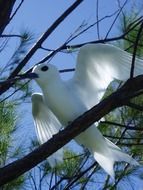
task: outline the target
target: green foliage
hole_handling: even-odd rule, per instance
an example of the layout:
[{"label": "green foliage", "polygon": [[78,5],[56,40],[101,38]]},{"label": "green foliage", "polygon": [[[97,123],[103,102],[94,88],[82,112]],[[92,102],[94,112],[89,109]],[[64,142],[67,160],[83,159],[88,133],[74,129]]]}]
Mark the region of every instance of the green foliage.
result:
[{"label": "green foliage", "polygon": [[[122,20],[121,23],[121,30],[124,34],[125,33],[130,30],[132,31],[130,32],[126,35],[124,42],[123,40],[123,46],[125,50],[126,48],[128,52],[133,53],[134,49],[134,46],[137,39],[138,32],[140,28],[141,25],[138,25],[132,29],[131,30],[132,26],[132,22],[133,24],[138,17],[139,19],[140,12],[139,12],[132,10],[134,11],[129,14],[130,13],[124,13],[124,14],[121,19]],[[137,50],[136,55],[139,56],[143,55],[143,31],[142,31],[140,36],[139,37],[138,46]]]},{"label": "green foliage", "polygon": [[[0,102],[0,167],[2,167],[11,160],[18,157],[21,153],[21,147],[13,147],[13,138],[12,136],[17,129],[16,124],[16,114],[13,103],[4,101],[6,102]],[[3,188],[3,190],[16,190],[20,189],[23,184],[25,179],[24,176],[20,176],[20,177],[10,183],[6,184]]]},{"label": "green foliage", "polygon": [[0,165],[2,166],[5,162],[5,161],[9,148],[10,145],[12,140],[11,138],[11,134],[15,131],[15,122],[16,117],[15,117],[13,105],[10,103],[2,102],[0,105],[0,124],[1,122],[0,129],[0,147],[1,161]]},{"label": "green foliage", "polygon": [[25,177],[23,176],[21,176],[11,182],[6,184],[5,186],[4,184],[3,190],[21,190],[23,186],[25,181]]},{"label": "green foliage", "polygon": [[58,167],[59,175],[61,172],[63,176],[67,176],[69,178],[73,176],[77,171],[77,169],[78,169],[83,158],[81,158],[83,157],[79,155],[79,156],[77,155],[73,152],[69,151],[65,151],[64,156],[64,162],[59,165]]}]

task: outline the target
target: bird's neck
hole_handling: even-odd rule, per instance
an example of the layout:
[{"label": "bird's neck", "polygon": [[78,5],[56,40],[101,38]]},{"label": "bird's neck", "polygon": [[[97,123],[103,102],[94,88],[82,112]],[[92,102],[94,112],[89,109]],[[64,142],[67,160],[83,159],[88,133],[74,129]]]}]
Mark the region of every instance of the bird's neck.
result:
[{"label": "bird's neck", "polygon": [[47,95],[54,94],[54,92],[59,92],[64,89],[64,83],[62,79],[61,80],[60,76],[56,76],[50,81],[46,81],[48,82],[44,81],[46,82],[42,85],[44,86],[41,86],[43,93],[46,93]]}]

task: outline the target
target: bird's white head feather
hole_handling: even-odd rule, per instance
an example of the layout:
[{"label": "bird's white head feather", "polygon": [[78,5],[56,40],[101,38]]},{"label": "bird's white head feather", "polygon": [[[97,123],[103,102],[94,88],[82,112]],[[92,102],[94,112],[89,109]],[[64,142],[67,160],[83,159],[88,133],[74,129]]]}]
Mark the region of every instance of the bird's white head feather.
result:
[{"label": "bird's white head feather", "polygon": [[57,68],[53,65],[45,63],[43,64],[44,63],[40,64],[39,64],[34,67],[32,71],[32,73],[34,73],[38,75],[38,78],[35,79],[37,83],[38,83],[40,87],[44,87],[46,85],[47,87],[48,83],[49,85],[51,81],[59,79],[60,76]]}]

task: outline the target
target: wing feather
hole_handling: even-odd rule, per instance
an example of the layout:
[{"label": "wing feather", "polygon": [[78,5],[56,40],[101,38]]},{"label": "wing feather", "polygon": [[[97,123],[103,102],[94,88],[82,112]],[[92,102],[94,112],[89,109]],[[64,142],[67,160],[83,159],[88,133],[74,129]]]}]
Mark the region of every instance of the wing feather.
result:
[{"label": "wing feather", "polygon": [[[32,96],[32,112],[34,120],[37,135],[38,141],[39,139],[40,144],[42,144],[49,140],[54,134],[58,133],[61,127],[61,125],[57,118],[56,117],[44,102],[44,100],[42,94],[38,93],[34,93]],[[62,148],[60,149],[49,157],[48,160],[51,167],[54,167],[58,162],[62,162],[63,160],[63,150]]]},{"label": "wing feather", "polygon": [[[130,72],[132,60],[132,55],[123,50],[112,45],[106,44],[88,44],[80,48],[80,50],[77,59],[77,63],[75,73],[73,77],[70,82],[75,89],[76,95],[80,96],[87,106],[89,108],[93,106],[99,102],[104,94],[106,89],[112,80],[116,79],[124,81],[128,79],[130,75]],[[141,59],[136,58],[135,63],[134,76],[138,75],[143,74],[143,60]]]}]

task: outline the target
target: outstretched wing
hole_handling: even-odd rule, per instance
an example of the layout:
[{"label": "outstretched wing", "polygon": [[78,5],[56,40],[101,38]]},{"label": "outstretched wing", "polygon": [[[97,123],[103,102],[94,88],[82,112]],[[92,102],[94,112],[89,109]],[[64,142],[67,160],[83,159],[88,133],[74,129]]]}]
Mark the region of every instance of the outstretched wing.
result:
[{"label": "outstretched wing", "polygon": [[[61,125],[57,118],[56,117],[44,102],[44,100],[42,94],[38,93],[34,93],[32,96],[32,112],[36,129],[37,137],[40,143],[42,144],[49,140],[54,134],[58,133],[61,127]],[[62,148],[60,149],[49,157],[48,160],[51,167],[54,167],[58,162],[62,162],[63,160],[63,150]]]},{"label": "outstretched wing", "polygon": [[[72,87],[74,86],[76,94],[76,95],[80,96],[85,104],[89,108],[93,106],[99,102],[105,92],[106,89],[110,83],[114,79],[123,80],[123,81],[128,79],[130,75],[130,72],[132,60],[132,55],[112,45],[106,44],[88,44],[80,48],[80,50],[77,59],[77,63],[75,73],[73,77],[69,82],[72,83]],[[136,58],[135,64],[134,75],[135,76],[140,75],[138,74],[143,74],[143,60]]]}]

